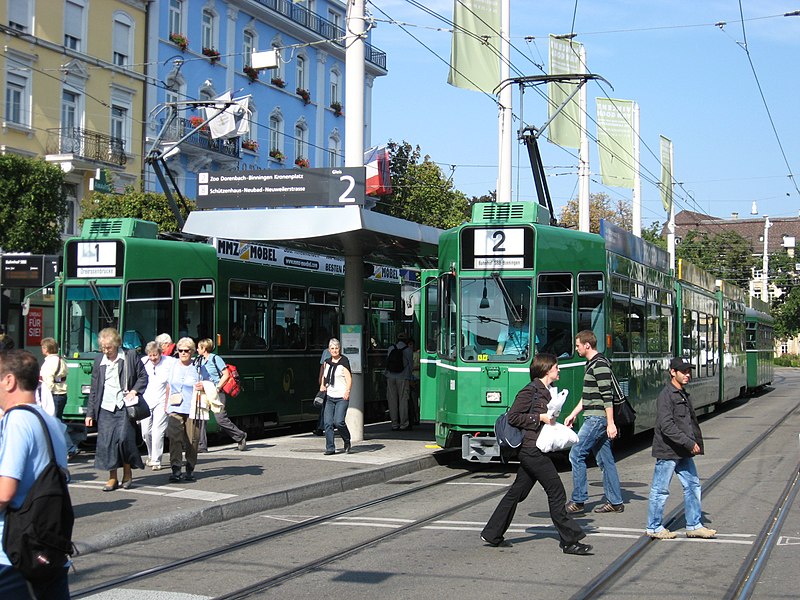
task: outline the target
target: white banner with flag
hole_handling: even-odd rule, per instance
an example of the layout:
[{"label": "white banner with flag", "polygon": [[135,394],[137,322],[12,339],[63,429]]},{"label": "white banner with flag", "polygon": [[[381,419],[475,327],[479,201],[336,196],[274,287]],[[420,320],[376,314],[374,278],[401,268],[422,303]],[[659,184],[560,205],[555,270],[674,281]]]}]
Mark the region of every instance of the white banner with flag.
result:
[{"label": "white banner with flag", "polygon": [[672,174],[672,141],[664,136],[660,136],[661,179],[660,183],[662,204],[668,216],[671,212],[673,199]]},{"label": "white banner with flag", "polygon": [[634,101],[605,98],[596,98],[597,124],[597,141],[603,185],[619,187],[632,188],[634,181],[634,147],[634,137],[632,124]]},{"label": "white banner with flag", "polygon": [[448,77],[448,83],[454,86],[484,92],[491,94],[500,82],[500,19],[501,13],[500,0],[455,0],[453,21],[455,25],[452,36],[450,66]]},{"label": "white banner with flag", "polygon": [[[564,147],[580,148],[580,110],[577,93],[553,120],[548,127],[547,131],[548,141]],[[549,48],[549,75],[568,74],[575,74],[583,72],[580,60],[581,44],[570,40],[557,38],[551,34]],[[578,84],[566,83],[548,83],[548,117],[552,118],[556,111],[576,89]]]}]

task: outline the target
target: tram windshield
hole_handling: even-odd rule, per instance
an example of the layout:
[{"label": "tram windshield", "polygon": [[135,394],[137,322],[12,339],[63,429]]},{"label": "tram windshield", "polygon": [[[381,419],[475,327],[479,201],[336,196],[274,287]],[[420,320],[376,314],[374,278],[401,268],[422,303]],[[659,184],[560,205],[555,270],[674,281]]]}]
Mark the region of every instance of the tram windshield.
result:
[{"label": "tram windshield", "polygon": [[64,335],[64,347],[68,356],[84,353],[100,351],[97,345],[97,336],[100,330],[107,327],[118,328],[119,320],[121,290],[120,286],[98,286],[92,285],[88,287],[65,287],[65,310],[64,321],[66,325]]},{"label": "tram windshield", "polygon": [[463,360],[500,361],[526,361],[531,354],[531,330],[530,313],[531,279],[510,279],[495,276],[490,278],[461,279],[461,355]]}]

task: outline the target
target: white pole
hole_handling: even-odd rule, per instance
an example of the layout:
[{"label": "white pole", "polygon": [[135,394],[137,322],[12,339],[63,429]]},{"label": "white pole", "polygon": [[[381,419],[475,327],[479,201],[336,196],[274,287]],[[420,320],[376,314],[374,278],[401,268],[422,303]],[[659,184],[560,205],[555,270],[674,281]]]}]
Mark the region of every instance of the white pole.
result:
[{"label": "white pole", "polygon": [[[580,129],[581,133],[579,153],[579,231],[590,232],[590,196],[589,185],[590,181],[589,160],[589,142],[587,132],[587,99],[586,86],[584,83],[579,92],[580,122]],[[581,73],[587,73],[585,47],[581,44],[579,57]]]},{"label": "white pole", "polygon": [[[675,271],[676,263],[675,224],[674,197],[674,189],[673,190],[673,200],[670,204],[667,241],[668,251],[670,258],[670,266],[673,272]],[[671,180],[666,184],[674,188],[673,183],[675,170],[673,150],[673,146],[670,142],[669,150],[671,171],[670,172]]]},{"label": "white pole", "polygon": [[764,223],[764,232],[763,237],[764,241],[764,245],[762,261],[762,301],[769,303],[769,287],[768,274],[769,264],[768,241],[768,232],[771,225],[768,215],[764,215],[765,222]]},{"label": "white pole", "polygon": [[345,167],[363,166],[364,157],[364,92],[365,70],[365,29],[364,10],[365,0],[350,0],[346,22],[347,37],[345,42],[346,48],[345,61],[346,65],[345,90],[345,103],[347,114],[345,121]]},{"label": "white pole", "polygon": [[[504,85],[499,94],[498,123],[499,132],[497,202],[512,202],[512,156],[513,134],[512,109],[512,85]],[[501,7],[501,21],[500,36],[501,57],[500,78],[501,82],[505,81],[510,78],[510,0],[502,0]]]},{"label": "white pole", "polygon": [[638,103],[633,103],[633,160],[634,176],[632,198],[632,234],[641,238],[641,186],[640,163],[640,112]]}]

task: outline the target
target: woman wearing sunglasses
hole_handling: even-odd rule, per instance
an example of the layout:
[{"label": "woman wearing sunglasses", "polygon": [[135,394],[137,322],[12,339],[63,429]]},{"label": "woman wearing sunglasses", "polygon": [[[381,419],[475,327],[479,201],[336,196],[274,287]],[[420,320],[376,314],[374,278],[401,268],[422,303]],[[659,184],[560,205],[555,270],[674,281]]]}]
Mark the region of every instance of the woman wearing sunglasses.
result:
[{"label": "woman wearing sunglasses", "polygon": [[[169,478],[169,482],[195,482],[193,473],[197,462],[199,433],[199,421],[190,417],[195,395],[195,384],[201,381],[201,377],[192,359],[196,348],[195,343],[190,337],[183,337],[176,343],[178,360],[173,364],[170,372],[166,396],[168,420],[167,429],[167,436],[170,442],[170,462],[172,473]],[[185,452],[185,474],[182,474],[182,456]]]}]

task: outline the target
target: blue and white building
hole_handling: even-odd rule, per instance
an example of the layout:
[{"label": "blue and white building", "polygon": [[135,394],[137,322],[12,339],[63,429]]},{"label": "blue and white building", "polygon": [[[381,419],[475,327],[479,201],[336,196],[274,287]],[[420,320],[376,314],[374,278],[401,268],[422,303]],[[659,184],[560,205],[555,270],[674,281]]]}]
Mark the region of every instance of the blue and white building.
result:
[{"label": "blue and white building", "polygon": [[[212,100],[229,90],[235,98],[250,94],[250,133],[245,137],[214,141],[208,132],[197,132],[180,146],[180,152],[172,152],[167,162],[184,196],[196,198],[196,172],[209,170],[275,168],[342,166],[344,162],[345,76],[345,3],[340,0],[159,0],[150,4],[148,12],[148,73],[151,83],[147,95],[146,148],[156,138],[166,118],[165,103],[193,100]],[[368,33],[365,64],[365,145],[369,147],[371,115],[371,90],[374,79],[387,74],[385,53],[370,45]],[[167,146],[192,129],[192,122],[203,116],[200,111],[184,110],[163,138]],[[250,67],[252,53],[276,48],[282,56],[278,68],[254,72]],[[151,168],[145,167],[146,189],[160,190]]]}]

